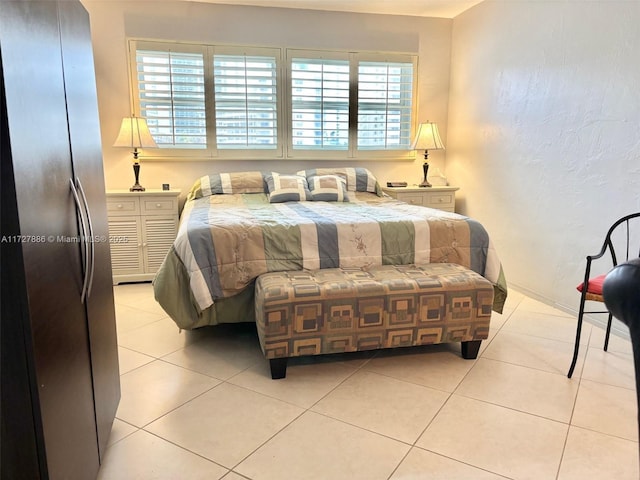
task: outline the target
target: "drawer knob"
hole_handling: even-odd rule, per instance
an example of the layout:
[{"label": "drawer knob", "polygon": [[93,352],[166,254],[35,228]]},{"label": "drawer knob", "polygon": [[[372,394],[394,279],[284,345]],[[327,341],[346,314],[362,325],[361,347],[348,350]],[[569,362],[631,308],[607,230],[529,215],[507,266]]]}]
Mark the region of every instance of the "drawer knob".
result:
[{"label": "drawer knob", "polygon": [[120,209],[124,208],[123,207],[123,205],[121,204],[117,204],[117,208]]},{"label": "drawer knob", "polygon": [[156,203],[156,208],[161,208],[161,204],[160,203]]}]

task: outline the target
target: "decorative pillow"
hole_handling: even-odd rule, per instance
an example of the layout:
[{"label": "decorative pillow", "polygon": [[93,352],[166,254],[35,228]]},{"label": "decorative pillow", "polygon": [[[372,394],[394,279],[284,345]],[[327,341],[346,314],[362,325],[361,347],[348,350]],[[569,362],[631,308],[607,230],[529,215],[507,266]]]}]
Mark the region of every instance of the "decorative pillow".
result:
[{"label": "decorative pillow", "polygon": [[311,198],[313,201],[342,202],[348,202],[349,200],[346,184],[346,180],[342,177],[337,175],[324,175],[318,176],[314,175],[309,177],[308,180],[309,189],[311,193]]},{"label": "decorative pillow", "polygon": [[[588,283],[588,287],[587,292],[598,295],[602,295],[602,291],[604,280],[607,274],[603,274],[590,279],[589,279]],[[584,286],[584,282],[577,286],[578,291],[582,292]]]},{"label": "decorative pillow", "polygon": [[267,193],[265,182],[265,174],[258,171],[244,172],[219,173],[203,176],[195,182],[190,191],[187,199],[195,199],[210,195],[221,194],[263,193]]},{"label": "decorative pillow", "polygon": [[305,176],[308,181],[311,176],[336,175],[343,177],[346,181],[347,191],[369,192],[375,193],[379,196],[383,195],[382,191],[374,175],[368,169],[359,167],[355,168],[349,167],[343,168],[320,168],[301,171],[296,173],[299,175]]},{"label": "decorative pillow", "polygon": [[284,175],[273,172],[271,174],[267,174],[265,178],[268,189],[270,203],[278,203],[292,201],[302,201],[311,200],[311,196],[305,176],[293,175]]}]

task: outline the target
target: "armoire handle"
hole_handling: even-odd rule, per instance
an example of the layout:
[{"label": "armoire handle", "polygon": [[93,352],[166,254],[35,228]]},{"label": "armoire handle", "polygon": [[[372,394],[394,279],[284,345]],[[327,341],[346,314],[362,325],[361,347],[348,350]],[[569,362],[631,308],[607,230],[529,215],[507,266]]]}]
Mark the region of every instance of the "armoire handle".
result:
[{"label": "armoire handle", "polygon": [[76,183],[82,199],[87,217],[87,221],[89,234],[88,245],[90,248],[90,264],[89,277],[87,289],[87,298],[91,296],[95,267],[95,247],[94,243],[96,239],[93,228],[91,214],[86,196],[80,180],[77,176],[76,179]]},{"label": "armoire handle", "polygon": [[[76,209],[80,216],[80,223],[82,239],[86,244],[87,234],[87,229],[85,217],[77,190],[72,179],[70,179],[70,186],[76,205]],[[89,277],[89,271],[88,273],[90,258],[90,254],[87,246],[85,245],[84,253],[83,272],[83,285],[81,295],[81,303],[85,303],[85,299],[87,294],[87,290]]]}]

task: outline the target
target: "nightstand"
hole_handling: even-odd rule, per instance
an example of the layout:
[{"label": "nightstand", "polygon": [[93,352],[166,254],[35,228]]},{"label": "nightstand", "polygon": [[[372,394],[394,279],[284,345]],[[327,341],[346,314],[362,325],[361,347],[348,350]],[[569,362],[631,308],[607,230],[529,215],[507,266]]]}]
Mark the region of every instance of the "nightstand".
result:
[{"label": "nightstand", "polygon": [[442,210],[450,212],[455,212],[455,193],[460,187],[444,186],[435,186],[431,187],[382,187],[383,192],[398,200],[414,205],[418,205]]},{"label": "nightstand", "polygon": [[181,190],[147,190],[143,192],[130,192],[126,190],[108,190],[106,194],[113,278],[114,285],[123,282],[147,281],[152,280],[176,238],[178,225],[178,199]]}]

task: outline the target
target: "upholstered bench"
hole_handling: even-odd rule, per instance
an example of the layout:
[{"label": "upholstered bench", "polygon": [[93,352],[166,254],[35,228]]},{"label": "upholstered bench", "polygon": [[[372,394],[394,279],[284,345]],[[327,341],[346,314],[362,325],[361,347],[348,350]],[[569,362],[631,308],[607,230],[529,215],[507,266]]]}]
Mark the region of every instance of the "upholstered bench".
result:
[{"label": "upholstered bench", "polygon": [[467,359],[476,358],[482,341],[488,336],[494,292],[491,282],[469,269],[455,264],[434,263],[423,265],[386,265],[362,269],[336,268],[311,271],[291,271],[266,273],[257,278],[255,290],[255,306],[257,329],[261,346],[266,358],[270,360],[272,379],[285,378],[288,357],[349,352],[461,341],[462,356]]}]

